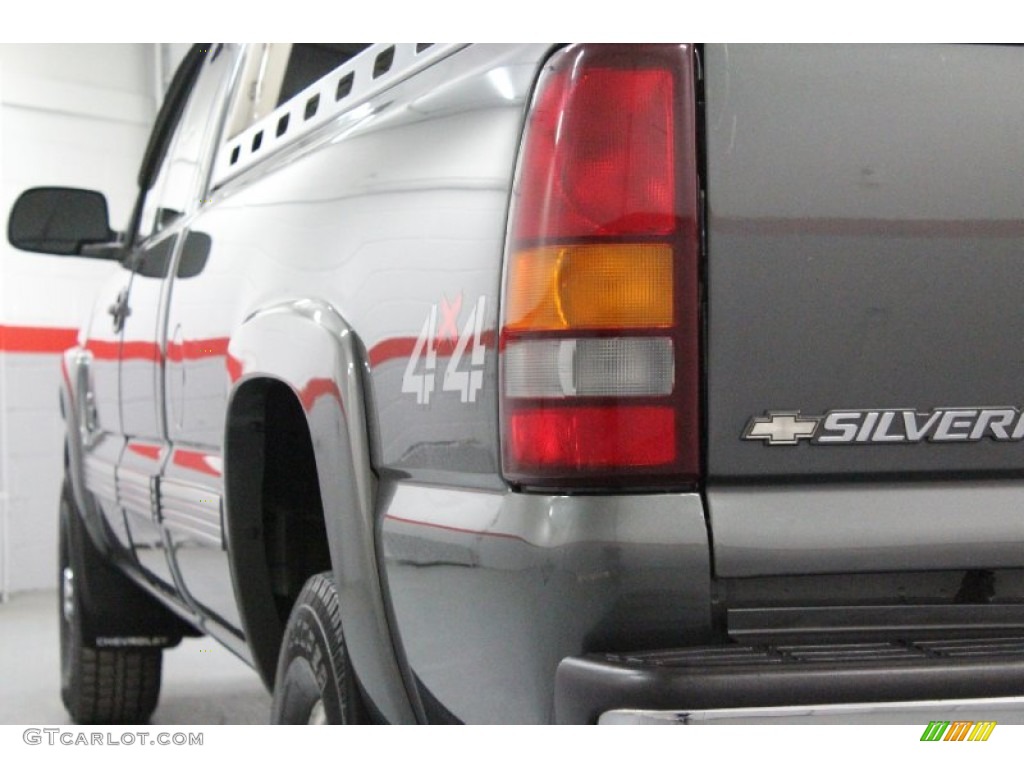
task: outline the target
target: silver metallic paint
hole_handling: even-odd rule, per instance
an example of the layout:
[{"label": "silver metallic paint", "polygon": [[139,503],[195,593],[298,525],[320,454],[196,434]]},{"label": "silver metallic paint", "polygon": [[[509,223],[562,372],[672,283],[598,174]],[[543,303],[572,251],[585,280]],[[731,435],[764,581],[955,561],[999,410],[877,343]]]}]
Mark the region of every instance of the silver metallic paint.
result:
[{"label": "silver metallic paint", "polygon": [[452,713],[467,723],[505,722],[542,723],[552,718],[555,667],[561,659],[595,647],[671,646],[700,641],[711,633],[711,595],[708,538],[702,502],[697,494],[621,496],[554,496],[480,492],[399,482],[382,484],[382,557],[402,645],[418,678]]},{"label": "silver metallic paint", "polygon": [[[290,385],[305,408],[314,449],[347,648],[359,680],[389,722],[408,723],[417,721],[399,665],[390,649],[394,646],[387,621],[376,563],[374,527],[375,480],[370,458],[364,406],[364,366],[354,333],[334,309],[321,301],[300,300],[270,307],[252,314],[231,338],[228,354],[243,362],[242,375],[235,384],[235,390],[252,377],[276,379]],[[328,381],[335,386],[313,400],[303,397],[311,382]],[[230,494],[226,505],[231,512]]]}]

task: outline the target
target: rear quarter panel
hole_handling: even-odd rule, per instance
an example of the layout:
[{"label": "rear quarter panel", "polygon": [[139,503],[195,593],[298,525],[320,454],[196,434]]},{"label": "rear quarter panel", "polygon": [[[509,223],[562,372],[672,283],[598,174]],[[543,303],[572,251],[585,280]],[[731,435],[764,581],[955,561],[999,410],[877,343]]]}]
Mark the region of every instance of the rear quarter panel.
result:
[{"label": "rear quarter panel", "polygon": [[[209,236],[212,247],[201,275],[175,281],[167,333],[184,347],[206,348],[225,365],[209,366],[209,354],[184,359],[185,414],[173,431],[179,440],[220,449],[227,390],[222,385],[227,353],[223,340],[257,309],[296,299],[315,299],[334,307],[356,333],[365,354],[374,466],[381,472],[486,487],[499,487],[496,427],[496,355],[491,340],[497,319],[505,220],[524,105],[545,46],[474,46],[459,52],[345,114],[303,143],[226,184],[193,222],[192,229]],[[438,333],[462,329],[477,303],[484,306],[485,384],[474,402],[463,402],[459,392],[442,389],[444,368],[455,344],[439,343],[435,391],[426,403],[401,388],[418,334],[433,312]],[[426,373],[423,359],[415,374]],[[217,386],[202,383],[217,376]]]}]

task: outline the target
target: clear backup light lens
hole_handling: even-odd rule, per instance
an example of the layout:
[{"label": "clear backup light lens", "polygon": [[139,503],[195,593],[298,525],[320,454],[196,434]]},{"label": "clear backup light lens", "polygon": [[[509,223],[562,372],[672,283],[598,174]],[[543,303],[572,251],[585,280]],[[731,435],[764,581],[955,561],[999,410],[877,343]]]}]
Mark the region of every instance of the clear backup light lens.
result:
[{"label": "clear backup light lens", "polygon": [[616,397],[662,396],[671,394],[674,382],[675,364],[672,339],[667,338],[595,338],[548,340],[529,340],[510,343],[505,351],[505,396],[513,398]]},{"label": "clear backup light lens", "polygon": [[675,364],[672,341],[667,338],[621,338],[617,339],[582,339],[577,342],[577,352],[575,361],[576,391],[577,396],[612,396],[616,397],[645,396],[663,396],[671,394],[673,390]]}]

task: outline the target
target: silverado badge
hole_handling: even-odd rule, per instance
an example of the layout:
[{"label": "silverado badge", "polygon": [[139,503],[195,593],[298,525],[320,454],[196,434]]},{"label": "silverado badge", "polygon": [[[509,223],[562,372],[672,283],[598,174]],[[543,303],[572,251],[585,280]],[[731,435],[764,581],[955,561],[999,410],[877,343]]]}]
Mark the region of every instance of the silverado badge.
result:
[{"label": "silverado badge", "polygon": [[995,407],[964,407],[936,408],[924,413],[910,409],[831,410],[823,415],[802,416],[799,411],[766,411],[764,416],[751,417],[742,435],[743,440],[761,440],[766,445],[797,445],[802,439],[814,444],[834,445],[939,442],[975,442],[988,438],[997,441],[1019,441],[1024,439],[1024,419],[1020,410],[1011,406]]}]

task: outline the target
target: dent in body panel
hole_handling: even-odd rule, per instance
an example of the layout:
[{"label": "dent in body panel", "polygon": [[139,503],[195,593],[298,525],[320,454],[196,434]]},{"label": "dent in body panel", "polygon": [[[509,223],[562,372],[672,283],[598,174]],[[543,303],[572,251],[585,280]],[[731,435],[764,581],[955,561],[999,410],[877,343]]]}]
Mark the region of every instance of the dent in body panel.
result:
[{"label": "dent in body panel", "polygon": [[545,722],[552,717],[554,671],[562,658],[591,650],[634,650],[701,642],[710,636],[710,563],[702,503],[697,495],[622,497],[553,497],[434,488],[400,481],[383,488],[382,556],[398,632],[413,671],[423,685],[455,715],[465,722]]}]

